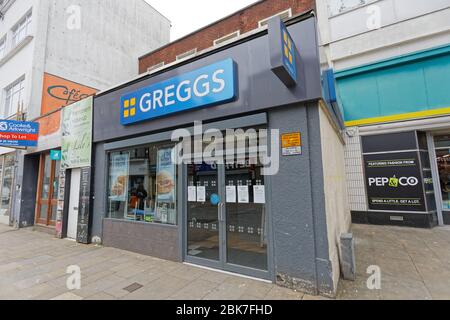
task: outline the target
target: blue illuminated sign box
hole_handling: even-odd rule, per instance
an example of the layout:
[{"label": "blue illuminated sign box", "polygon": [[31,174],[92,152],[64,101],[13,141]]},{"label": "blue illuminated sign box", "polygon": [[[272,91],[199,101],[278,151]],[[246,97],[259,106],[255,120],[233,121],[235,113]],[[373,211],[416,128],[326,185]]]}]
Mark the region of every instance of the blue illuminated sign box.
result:
[{"label": "blue illuminated sign box", "polygon": [[281,43],[282,48],[283,64],[288,72],[290,76],[295,83],[297,82],[297,78],[296,55],[296,47],[294,42],[284,23],[281,20],[280,25],[282,36],[282,45]]},{"label": "blue illuminated sign box", "polygon": [[39,123],[32,122],[16,121],[4,120],[0,120],[0,146],[5,147],[16,147],[20,148],[25,147],[37,147],[39,138]]},{"label": "blue illuminated sign box", "polygon": [[278,17],[274,17],[269,22],[269,35],[270,59],[273,73],[288,87],[292,87],[296,85],[298,80],[297,61],[298,57],[299,57],[296,45],[293,39],[282,20]]},{"label": "blue illuminated sign box", "polygon": [[236,99],[237,95],[237,84],[235,64],[232,59],[227,59],[216,63],[144,88],[138,90],[121,96],[121,125],[128,125],[194,109],[204,107],[211,106],[232,101]]}]

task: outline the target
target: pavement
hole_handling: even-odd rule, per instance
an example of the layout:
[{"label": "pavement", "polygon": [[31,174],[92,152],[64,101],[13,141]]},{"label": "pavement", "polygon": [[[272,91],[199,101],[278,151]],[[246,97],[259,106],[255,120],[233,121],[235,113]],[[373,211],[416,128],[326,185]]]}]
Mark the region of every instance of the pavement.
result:
[{"label": "pavement", "polygon": [[[324,298],[311,296],[264,282],[159,259],[112,248],[90,245],[80,245],[68,240],[55,239],[47,234],[26,229],[17,231],[0,224],[0,299],[35,300],[114,300],[119,299],[148,300],[315,300]],[[353,230],[356,239],[357,271],[357,281],[341,281],[337,299],[450,299],[450,228],[437,228],[432,230],[354,225]],[[70,274],[66,273],[68,266],[77,265],[81,271],[81,288],[77,290],[67,290],[67,284]],[[381,290],[369,290],[366,283],[370,275],[366,273],[369,266],[378,266],[381,271]]]}]

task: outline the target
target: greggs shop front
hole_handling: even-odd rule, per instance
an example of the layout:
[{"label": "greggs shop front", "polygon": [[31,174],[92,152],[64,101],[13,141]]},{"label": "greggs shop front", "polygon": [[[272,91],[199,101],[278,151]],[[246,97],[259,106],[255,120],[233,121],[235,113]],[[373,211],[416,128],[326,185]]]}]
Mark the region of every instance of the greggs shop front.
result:
[{"label": "greggs shop front", "polygon": [[341,114],[323,99],[315,19],[309,15],[292,19],[285,24],[278,20],[272,20],[269,29],[231,44],[199,55],[194,58],[97,95],[94,102],[94,201],[91,237],[105,245],[166,259],[259,278],[314,294],[333,295],[336,291],[340,270],[339,237],[350,230],[350,213],[347,207]]}]

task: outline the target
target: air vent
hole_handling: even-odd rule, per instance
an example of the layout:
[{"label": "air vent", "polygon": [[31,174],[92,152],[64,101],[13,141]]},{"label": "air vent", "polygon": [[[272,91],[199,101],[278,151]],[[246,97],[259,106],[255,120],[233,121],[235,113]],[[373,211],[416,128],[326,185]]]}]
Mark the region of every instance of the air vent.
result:
[{"label": "air vent", "polygon": [[262,20],[258,22],[260,28],[266,25],[267,25],[268,21],[273,18],[278,16],[279,18],[280,16],[281,20],[284,20],[288,18],[292,17],[292,9],[290,8],[286,10],[269,17]]},{"label": "air vent", "polygon": [[159,63],[148,68],[147,71],[147,72],[151,72],[158,69],[162,68],[165,64],[165,62],[160,62],[162,63]]},{"label": "air vent", "polygon": [[180,60],[185,59],[196,54],[197,52],[197,48],[191,50],[176,56],[176,60]]},{"label": "air vent", "polygon": [[234,32],[224,36],[218,39],[214,40],[214,46],[228,42],[231,40],[240,36],[240,30]]}]

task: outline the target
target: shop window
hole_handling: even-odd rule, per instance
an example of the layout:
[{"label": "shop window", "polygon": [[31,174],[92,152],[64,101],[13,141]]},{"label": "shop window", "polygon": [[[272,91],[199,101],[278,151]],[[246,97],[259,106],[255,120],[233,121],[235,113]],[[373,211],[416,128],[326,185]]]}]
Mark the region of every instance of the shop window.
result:
[{"label": "shop window", "polygon": [[441,191],[442,195],[442,204],[444,210],[450,210],[450,135],[440,136],[435,137],[435,143],[437,164],[440,182]]},{"label": "shop window", "polygon": [[41,155],[40,164],[37,199],[36,214],[36,223],[45,226],[55,226],[56,218],[57,204],[59,185],[60,161],[51,161],[49,152]]},{"label": "shop window", "polygon": [[109,171],[108,204],[108,217],[113,219],[173,225],[177,225],[177,168],[173,159],[174,153],[173,145],[152,145],[147,147],[135,148],[109,154]]},{"label": "shop window", "polygon": [[8,154],[0,157],[0,197],[1,195],[0,204],[0,218],[6,217],[10,216],[11,207],[12,191],[14,184],[15,160],[15,154]]}]

